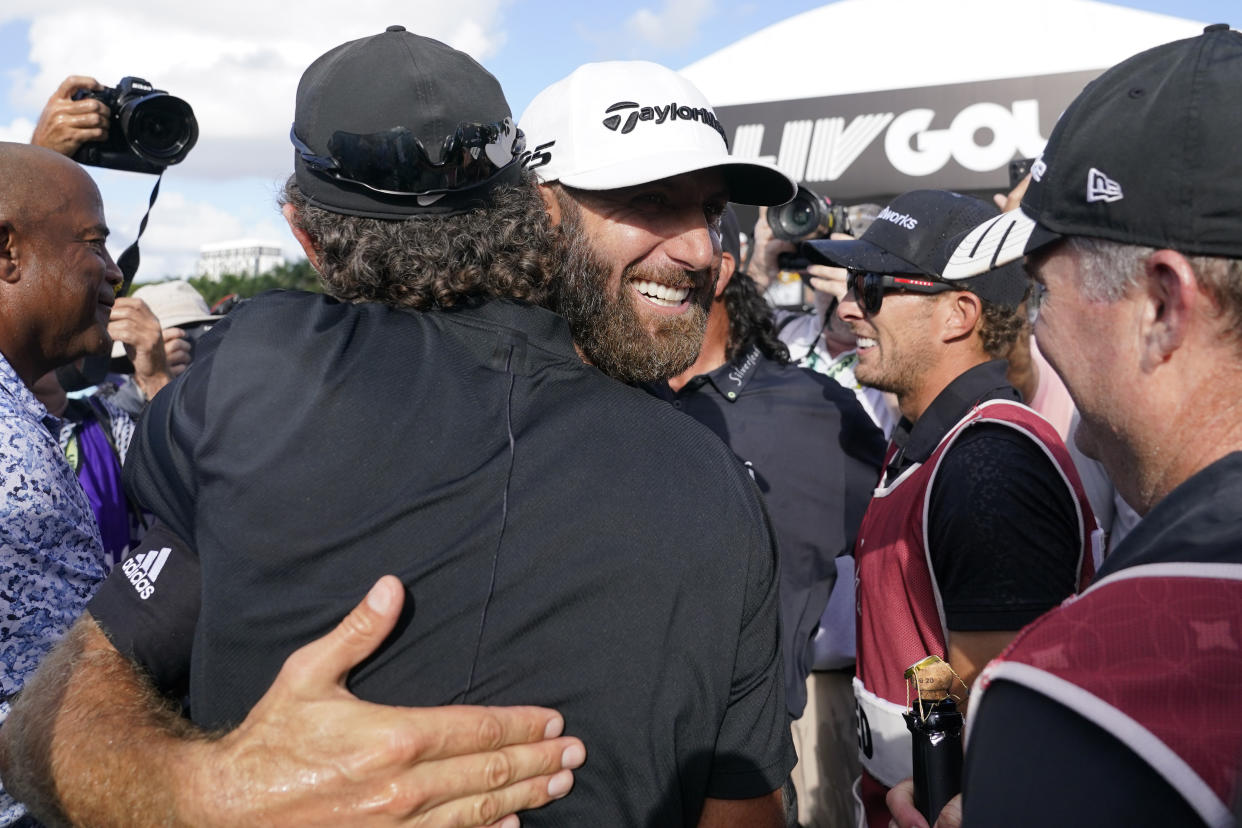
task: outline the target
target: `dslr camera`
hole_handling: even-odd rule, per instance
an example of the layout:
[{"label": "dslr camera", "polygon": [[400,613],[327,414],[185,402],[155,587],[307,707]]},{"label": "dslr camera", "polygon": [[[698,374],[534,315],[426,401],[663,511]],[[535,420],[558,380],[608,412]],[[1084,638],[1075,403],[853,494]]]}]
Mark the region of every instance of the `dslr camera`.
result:
[{"label": "dslr camera", "polygon": [[135,77],[123,77],[116,87],[108,87],[98,91],[80,90],[74,94],[74,101],[92,97],[105,104],[111,111],[108,139],[85,143],[73,156],[74,160],[82,164],[127,171],[158,174],[168,166],[182,161],[194,146],[198,137],[198,125],[192,109],[185,101],[153,87],[148,81]]},{"label": "dslr camera", "polygon": [[[794,199],[783,205],[769,208],[767,214],[768,223],[775,238],[795,242],[829,238],[832,233],[852,233],[847,209],[842,205],[834,205],[829,198],[820,195],[800,184]],[[794,271],[805,269],[810,263],[806,258],[792,253],[781,253],[777,263],[783,270]]]}]

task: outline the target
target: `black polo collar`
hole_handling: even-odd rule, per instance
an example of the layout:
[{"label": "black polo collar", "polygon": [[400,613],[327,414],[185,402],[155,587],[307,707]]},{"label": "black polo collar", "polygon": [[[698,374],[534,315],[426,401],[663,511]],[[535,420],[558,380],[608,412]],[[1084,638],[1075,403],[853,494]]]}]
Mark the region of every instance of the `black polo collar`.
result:
[{"label": "black polo collar", "polygon": [[890,480],[911,464],[925,462],[955,424],[961,420],[975,405],[985,401],[999,399],[1021,402],[1021,396],[1009,382],[1006,375],[1008,364],[1006,360],[992,360],[972,367],[949,383],[932,402],[915,424],[903,417],[892,434],[892,441],[899,449],[888,469],[888,476]]},{"label": "black polo collar", "polygon": [[752,345],[735,359],[727,362],[710,372],[694,377],[687,385],[687,389],[695,390],[709,382],[722,397],[730,402],[735,402],[754,375],[759,364],[762,360],[762,353],[757,345]]}]

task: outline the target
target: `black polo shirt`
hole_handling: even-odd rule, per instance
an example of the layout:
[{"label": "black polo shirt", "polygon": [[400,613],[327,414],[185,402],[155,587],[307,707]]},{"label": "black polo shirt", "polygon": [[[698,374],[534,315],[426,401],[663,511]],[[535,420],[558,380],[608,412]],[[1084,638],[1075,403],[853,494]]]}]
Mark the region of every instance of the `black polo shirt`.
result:
[{"label": "black polo shirt", "polygon": [[751,470],[766,502],[780,553],[782,641],[786,652],[786,693],[790,714],[799,717],[806,703],[805,679],[811,669],[811,642],[836,577],[835,557],[851,552],[859,524],[876,483],[883,458],[884,437],[854,396],[832,379],[811,370],[770,360],[754,345],[734,361],[692,379],[677,393],[662,382],[648,389],[715,432]]},{"label": "black polo shirt", "polygon": [[349,689],[362,698],[389,705],[536,704],[556,708],[590,751],[573,795],[522,817],[525,825],[694,823],[705,797],[748,798],[779,788],[793,764],[780,671],[775,553],[758,493],[744,469],[713,435],[637,389],[624,386],[581,362],[562,318],[528,305],[497,300],[461,310],[416,313],[289,292],[256,299],[232,314],[226,335],[206,338],[190,371],[155,398],[134,441],[125,476],[140,498],[198,551],[202,579],[183,578],[164,560],[146,598],[124,573],[104,586],[91,611],[122,652],[142,651],[133,639],[160,640],[159,620],[125,611],[125,603],[153,605],[171,596],[174,614],[202,595],[189,670],[192,718],[210,728],[240,722],[292,650],[327,632],[381,575],[394,572],[407,585],[406,613],[391,640],[350,676]]},{"label": "black polo shirt", "polygon": [[[962,631],[1017,630],[1075,592],[1082,544],[1075,505],[1061,476],[1047,455],[1028,437],[1009,427],[982,422],[967,429],[946,453],[932,489],[927,520],[933,571],[941,594],[948,629]],[[947,385],[914,424],[903,417],[891,436],[899,451],[885,472],[890,481],[912,464],[925,462],[955,425],[978,403],[1000,399],[1021,402],[1019,393],[1006,381],[1007,362],[997,359],[970,368]]]},{"label": "black polo shirt", "polygon": [[[1181,794],[1140,757],[1099,726],[1041,694],[1001,679],[990,686],[972,720],[964,779],[964,826],[1128,825],[1153,826],[1199,826],[1205,824]],[[1170,563],[1242,564],[1242,520],[1238,509],[1242,499],[1242,452],[1233,452],[1194,475],[1157,503],[1105,560],[1096,579],[1136,566]],[[1168,625],[1178,625],[1176,607],[1168,607]],[[1193,687],[1187,687],[1184,704],[1197,703]],[[1204,658],[1223,658],[1219,649],[1205,651]],[[1196,640],[1195,630],[1186,630],[1186,641]],[[1104,630],[1099,646],[1111,646]]]}]

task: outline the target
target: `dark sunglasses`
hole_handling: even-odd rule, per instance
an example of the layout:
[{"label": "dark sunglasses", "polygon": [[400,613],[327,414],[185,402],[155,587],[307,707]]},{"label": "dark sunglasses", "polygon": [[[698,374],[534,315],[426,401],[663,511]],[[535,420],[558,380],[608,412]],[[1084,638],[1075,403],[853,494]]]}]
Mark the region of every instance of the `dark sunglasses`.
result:
[{"label": "dark sunglasses", "polygon": [[329,139],[327,156],[316,155],[290,128],[290,139],[303,161],[311,168],[341,181],[359,185],[376,192],[394,195],[431,195],[459,190],[485,182],[516,161],[525,148],[525,136],[509,117],[500,122],[487,124],[463,123],[441,143],[440,161],[434,162],[421,141],[404,126],[362,135],[337,130]]},{"label": "dark sunglasses", "polygon": [[932,294],[961,289],[951,284],[920,276],[881,274],[871,272],[848,270],[846,286],[847,291],[853,291],[860,308],[866,313],[874,315],[880,310],[885,292],[891,290],[904,290],[927,294]]}]

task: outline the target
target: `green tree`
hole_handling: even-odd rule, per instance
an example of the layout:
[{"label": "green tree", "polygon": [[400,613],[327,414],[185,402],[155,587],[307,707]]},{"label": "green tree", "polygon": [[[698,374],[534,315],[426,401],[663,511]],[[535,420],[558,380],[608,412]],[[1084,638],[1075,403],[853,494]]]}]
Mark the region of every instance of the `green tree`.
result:
[{"label": "green tree", "polygon": [[203,296],[209,306],[213,306],[222,299],[231,294],[236,294],[243,298],[249,298],[269,290],[280,289],[322,292],[317,273],[305,258],[293,263],[283,263],[258,276],[226,274],[217,280],[206,277],[195,277],[187,281]]}]

